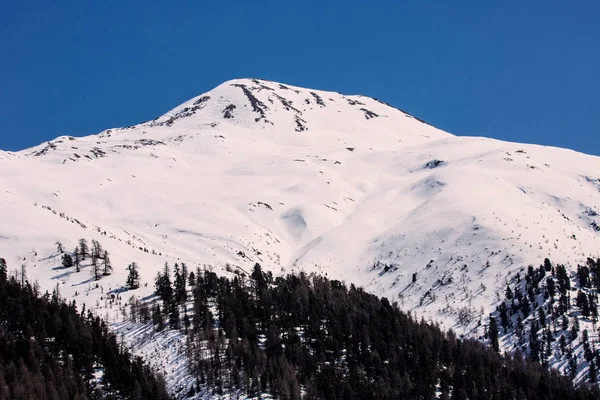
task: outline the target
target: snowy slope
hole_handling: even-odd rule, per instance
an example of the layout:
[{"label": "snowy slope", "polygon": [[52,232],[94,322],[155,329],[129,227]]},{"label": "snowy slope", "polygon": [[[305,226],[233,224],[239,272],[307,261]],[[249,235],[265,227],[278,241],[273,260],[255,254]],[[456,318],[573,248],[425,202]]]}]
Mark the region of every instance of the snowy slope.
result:
[{"label": "snowy slope", "polygon": [[[503,142],[491,139],[453,136],[373,98],[306,89],[260,80],[231,80],[151,121],[82,138],[63,137],[17,153],[0,152],[0,252],[14,269],[25,263],[29,277],[50,290],[58,283],[63,294],[115,319],[119,313],[110,310],[104,293],[124,285],[127,264],[136,260],[141,267],[142,287],[131,294],[142,297],[152,293],[153,279],[165,261],[224,268],[226,264],[248,271],[256,261],[280,274],[297,270],[316,271],[363,286],[397,301],[406,309],[467,334],[475,325],[478,315],[494,310],[508,279],[530,264],[538,265],[546,258],[571,265],[599,255],[600,195],[600,158],[558,148]],[[113,255],[114,275],[102,279],[96,289],[87,267],[79,274],[61,269],[54,244],[58,239],[71,251],[81,237],[98,240]]]}]

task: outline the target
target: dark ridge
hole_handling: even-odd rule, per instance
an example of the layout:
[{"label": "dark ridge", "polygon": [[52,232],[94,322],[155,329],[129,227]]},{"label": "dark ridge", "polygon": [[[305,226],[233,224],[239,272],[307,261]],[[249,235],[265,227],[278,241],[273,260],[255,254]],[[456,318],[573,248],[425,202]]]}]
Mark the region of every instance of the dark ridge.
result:
[{"label": "dark ridge", "polygon": [[90,152],[97,158],[105,157],[106,156],[106,152],[105,152],[101,149],[97,147],[94,147]]},{"label": "dark ridge", "polygon": [[273,91],[274,89],[265,85],[257,79],[252,79],[251,81],[257,85],[258,85],[258,88],[262,90],[262,89],[267,90]]},{"label": "dark ridge", "polygon": [[436,159],[429,161],[425,164],[424,168],[427,169],[432,169],[436,168],[441,165],[445,164],[446,163],[442,160],[439,160]]},{"label": "dark ridge", "polygon": [[296,113],[302,115],[302,112],[298,109],[293,106],[292,103],[283,97],[277,94],[274,94],[274,95],[282,104],[289,112],[290,108],[292,110]]},{"label": "dark ridge", "polygon": [[55,144],[50,141],[48,141],[46,146],[40,150],[36,152],[33,153],[33,155],[37,157],[45,155],[51,150],[55,150],[57,147]]},{"label": "dark ridge", "polygon": [[248,89],[246,85],[242,84],[232,84],[232,86],[241,88],[248,99],[249,100],[254,112],[260,114],[260,117],[254,120],[257,122],[261,119],[266,119],[265,111],[270,109],[261,101],[254,96],[252,92]]},{"label": "dark ridge", "polygon": [[136,140],[135,143],[138,144],[145,146],[164,145],[165,145],[165,143],[161,141],[150,139],[138,139],[140,140]]},{"label": "dark ridge", "polygon": [[205,104],[210,98],[210,96],[203,96],[195,101],[192,107],[185,107],[181,110],[176,113],[163,122],[155,122],[157,118],[152,121],[149,126],[163,126],[165,125],[170,127],[177,120],[183,118],[189,117],[195,114],[195,112],[204,108]]},{"label": "dark ridge", "polygon": [[314,92],[310,92],[310,93],[315,99],[317,104],[324,107],[326,106],[324,102],[320,96]]},{"label": "dark ridge", "polygon": [[226,119],[233,119],[234,117],[233,110],[237,107],[233,104],[229,104],[229,105],[225,107],[226,108],[222,111],[223,113],[223,117]]},{"label": "dark ridge", "polygon": [[209,100],[210,98],[210,96],[203,96],[201,97],[192,104],[196,105],[199,105]]},{"label": "dark ridge", "polygon": [[296,132],[300,132],[308,130],[308,128],[306,125],[306,121],[303,119],[298,116],[300,115],[295,115],[295,122],[297,125],[295,129]]},{"label": "dark ridge", "polygon": [[353,99],[346,98],[347,102],[351,105],[353,106],[356,105],[365,105],[365,104],[357,100],[353,100]]},{"label": "dark ridge", "polygon": [[258,201],[257,204],[260,205],[261,205],[268,209],[272,211],[273,210],[271,206],[268,204],[264,202]]},{"label": "dark ridge", "polygon": [[365,108],[361,108],[359,109],[365,113],[365,118],[368,120],[377,117],[379,117],[379,115],[374,112],[371,111]]}]

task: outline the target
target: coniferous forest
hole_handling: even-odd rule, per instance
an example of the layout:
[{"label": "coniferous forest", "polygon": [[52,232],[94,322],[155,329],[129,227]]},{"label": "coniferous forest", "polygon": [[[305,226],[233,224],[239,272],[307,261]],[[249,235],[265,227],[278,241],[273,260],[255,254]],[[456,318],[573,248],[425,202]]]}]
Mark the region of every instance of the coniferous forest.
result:
[{"label": "coniferous forest", "polygon": [[88,311],[76,309],[75,303],[66,303],[57,292],[41,294],[27,282],[23,284],[12,278],[8,279],[6,262],[0,258],[0,399],[56,400],[81,399],[169,399],[163,380],[153,374],[141,359],[133,357],[122,347],[103,321]]},{"label": "coniferous forest", "polygon": [[[543,366],[518,352],[513,356],[505,356],[475,340],[457,338],[452,332],[445,333],[433,325],[413,319],[384,298],[380,299],[359,288],[318,276],[300,274],[274,278],[257,264],[250,276],[239,274],[230,278],[220,277],[210,271],[198,269],[188,275],[185,267],[176,266],[172,285],[168,265],[156,280],[156,290],[163,304],[155,304],[152,312],[136,310],[132,314],[143,315],[160,330],[168,326],[187,331],[190,368],[196,378],[196,392],[229,393],[236,391],[255,396],[264,393],[285,399],[599,399],[600,391],[584,385],[576,390],[568,378]],[[189,312],[189,303],[193,303],[193,312]]]}]

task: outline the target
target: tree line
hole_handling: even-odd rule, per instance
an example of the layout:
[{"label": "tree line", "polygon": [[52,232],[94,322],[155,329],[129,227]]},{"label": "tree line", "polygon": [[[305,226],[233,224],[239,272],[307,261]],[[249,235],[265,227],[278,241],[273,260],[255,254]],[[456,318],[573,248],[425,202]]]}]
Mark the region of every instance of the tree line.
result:
[{"label": "tree line", "polygon": [[315,275],[291,275],[275,278],[256,264],[251,276],[220,277],[207,269],[188,273],[187,267],[175,264],[173,279],[168,265],[156,276],[155,289],[160,301],[152,305],[136,303],[131,314],[162,329],[168,326],[186,331],[190,370],[196,378],[195,392],[221,393],[242,392],[254,397],[265,393],[281,399],[525,399],[599,399],[600,392],[590,387],[575,388],[569,379],[518,352],[514,356],[502,355],[476,340],[457,338],[453,332],[443,332],[436,326],[414,319],[384,298],[378,298],[353,285]]},{"label": "tree line", "polygon": [[0,399],[62,400],[67,399],[169,399],[162,377],[155,375],[139,357],[133,357],[126,348],[120,347],[114,334],[110,332],[106,323],[83,307],[79,312],[74,301],[69,303],[62,299],[57,289],[52,293],[41,293],[27,282],[21,283],[17,279],[8,277],[6,261],[0,258]]}]

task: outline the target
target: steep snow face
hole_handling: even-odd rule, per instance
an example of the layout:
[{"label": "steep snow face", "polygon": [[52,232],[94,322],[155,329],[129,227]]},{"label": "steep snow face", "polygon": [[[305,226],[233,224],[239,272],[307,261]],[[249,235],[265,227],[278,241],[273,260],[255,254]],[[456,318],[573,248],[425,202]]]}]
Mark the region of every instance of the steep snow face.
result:
[{"label": "steep snow face", "polygon": [[[361,286],[399,302],[405,308],[466,333],[476,325],[476,315],[493,310],[508,280],[529,264],[538,265],[545,259],[572,264],[598,255],[600,247],[600,159],[568,150],[449,135],[410,115],[371,98],[299,88],[268,81],[241,79],[224,83],[212,91],[192,99],[155,120],[82,138],[63,137],[17,153],[0,153],[0,252],[14,269],[25,263],[30,280],[37,279],[44,289],[60,285],[61,292],[103,315],[117,316],[106,301],[106,292],[117,293],[125,283],[126,265],[135,260],[141,267],[142,287],[125,295],[150,295],[154,278],[165,262],[186,262],[189,268],[203,265],[248,271],[256,261],[276,274],[301,270],[314,271]],[[71,251],[79,238],[96,239],[112,254],[114,273],[94,283],[85,262],[81,273],[62,269],[54,244],[58,239]]]}]

